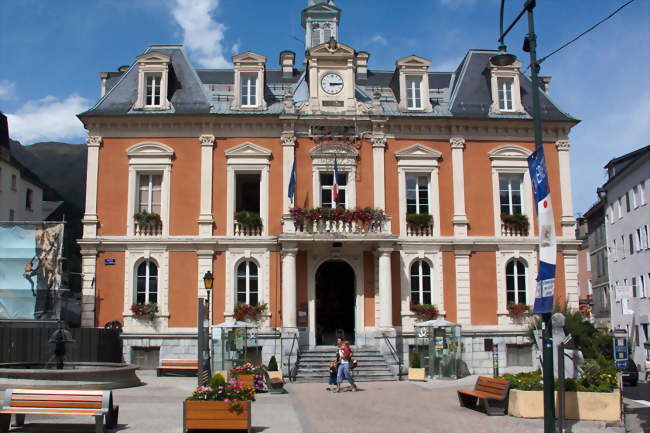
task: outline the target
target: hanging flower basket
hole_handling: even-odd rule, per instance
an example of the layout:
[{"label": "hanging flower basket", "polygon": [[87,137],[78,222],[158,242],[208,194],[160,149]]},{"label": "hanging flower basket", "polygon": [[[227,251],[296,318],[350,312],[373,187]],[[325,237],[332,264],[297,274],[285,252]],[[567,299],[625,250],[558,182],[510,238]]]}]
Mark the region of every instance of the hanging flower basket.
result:
[{"label": "hanging flower basket", "polygon": [[424,321],[436,319],[439,313],[438,309],[435,305],[427,304],[410,304],[410,310],[415,313],[418,319]]},{"label": "hanging flower basket", "polygon": [[131,305],[131,310],[133,313],[135,318],[138,319],[152,321],[154,320],[156,314],[159,310],[156,303],[135,303]]},{"label": "hanging flower basket", "polygon": [[245,303],[236,305],[234,311],[234,316],[236,320],[244,320],[245,318],[249,318],[257,320],[258,316],[267,310],[267,303],[262,303],[258,305],[250,305]]}]

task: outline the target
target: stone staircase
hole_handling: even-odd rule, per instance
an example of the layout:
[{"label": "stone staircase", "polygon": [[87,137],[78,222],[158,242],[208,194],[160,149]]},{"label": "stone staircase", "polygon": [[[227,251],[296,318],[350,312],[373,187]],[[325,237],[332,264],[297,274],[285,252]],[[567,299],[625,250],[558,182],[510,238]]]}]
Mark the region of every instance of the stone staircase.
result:
[{"label": "stone staircase", "polygon": [[[307,349],[303,349],[297,362],[296,382],[309,383],[328,383],[330,362],[335,359],[335,348],[326,346]],[[382,354],[373,347],[356,346],[352,346],[354,357],[358,362],[358,366],[352,373],[354,380],[360,382],[385,381],[393,381],[398,379],[390,368]]]}]

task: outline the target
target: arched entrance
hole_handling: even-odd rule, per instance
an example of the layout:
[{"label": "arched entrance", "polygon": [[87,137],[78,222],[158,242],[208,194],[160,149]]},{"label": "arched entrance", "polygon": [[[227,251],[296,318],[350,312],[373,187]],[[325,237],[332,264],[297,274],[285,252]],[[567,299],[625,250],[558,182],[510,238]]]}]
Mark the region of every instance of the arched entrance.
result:
[{"label": "arched entrance", "polygon": [[336,260],[331,260],[323,263],[318,269],[315,276],[316,298],[316,345],[334,345],[338,334],[343,334],[353,345],[355,334],[355,273],[351,266],[344,261]]}]

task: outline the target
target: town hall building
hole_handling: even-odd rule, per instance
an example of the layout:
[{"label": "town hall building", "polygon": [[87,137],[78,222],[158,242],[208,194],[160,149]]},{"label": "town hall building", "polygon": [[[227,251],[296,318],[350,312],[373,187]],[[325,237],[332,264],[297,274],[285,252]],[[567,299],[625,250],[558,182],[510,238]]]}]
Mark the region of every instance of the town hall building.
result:
[{"label": "town hall building", "polygon": [[[202,279],[209,270],[214,277],[209,318],[214,325],[233,319],[240,303],[267,307],[255,317],[264,364],[273,354],[280,360],[287,356],[294,336],[304,349],[333,344],[337,335],[343,335],[358,347],[374,347],[388,357],[395,349],[405,366],[416,335],[417,305],[435,305],[439,317],[462,326],[462,357],[472,374],[492,372],[492,345],[497,345],[502,368],[533,367],[526,320],[510,317],[508,304],[533,304],[538,266],[538,232],[527,159],[534,149],[531,80],[520,71],[521,63],[501,67],[490,62],[496,50],[469,50],[454,71],[430,71],[432,51],[402,57],[391,70],[371,70],[370,53],[358,51],[338,38],[341,13],[332,0],[310,0],[302,15],[306,43],[304,64],[296,64],[295,52],[279,51],[279,65],[252,50],[233,56],[231,69],[196,69],[179,45],[151,45],[126,68],[100,73],[102,98],[79,117],[88,131],[88,167],[83,239],[79,240],[83,257],[82,325],[100,327],[111,321],[122,322],[126,362],[135,360],[141,350],[158,350],[160,359],[196,356],[197,298],[208,296]],[[568,135],[578,121],[556,106],[544,88],[540,94],[544,144],[557,233],[556,299],[578,308],[576,264],[579,242],[575,241]],[[132,312],[133,304],[157,303],[155,319],[146,321]]]}]

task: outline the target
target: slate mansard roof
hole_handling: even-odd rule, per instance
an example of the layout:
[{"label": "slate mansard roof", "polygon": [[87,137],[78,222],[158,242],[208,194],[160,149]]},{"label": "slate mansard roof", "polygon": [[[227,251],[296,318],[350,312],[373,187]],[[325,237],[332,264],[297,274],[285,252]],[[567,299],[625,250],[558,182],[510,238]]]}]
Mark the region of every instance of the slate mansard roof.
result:
[{"label": "slate mansard roof", "polygon": [[[230,108],[234,94],[234,69],[194,69],[181,45],[152,45],[144,53],[158,52],[171,57],[169,73],[169,91],[170,109],[162,111],[145,111],[132,109],[137,97],[138,69],[137,61],[124,72],[109,72],[106,81],[106,93],[95,106],[79,116],[91,116],[157,115],[164,114],[194,115],[204,114],[225,115],[278,115],[283,113],[283,94],[290,87],[297,107],[308,99],[307,75],[304,69],[294,69],[290,77],[285,77],[280,69],[265,69],[264,95],[267,105],[266,109],[239,111]],[[374,93],[380,92],[384,116],[403,117],[486,119],[491,118],[514,119],[530,119],[532,112],[532,84],[530,79],[520,72],[520,85],[523,105],[527,113],[495,114],[489,110],[491,104],[489,60],[497,51],[470,49],[455,72],[429,72],[429,95],[433,108],[432,112],[405,112],[399,110],[397,97],[393,91],[397,79],[395,70],[368,70],[367,77],[356,77],[355,93],[358,100],[370,107]],[[544,92],[540,91],[541,118],[546,121],[564,121],[577,122],[575,118],[561,110]]]}]

